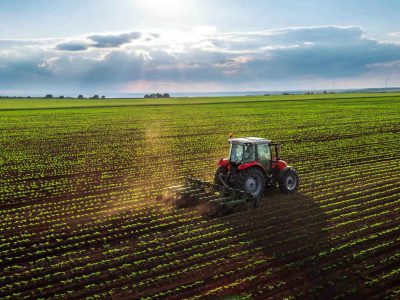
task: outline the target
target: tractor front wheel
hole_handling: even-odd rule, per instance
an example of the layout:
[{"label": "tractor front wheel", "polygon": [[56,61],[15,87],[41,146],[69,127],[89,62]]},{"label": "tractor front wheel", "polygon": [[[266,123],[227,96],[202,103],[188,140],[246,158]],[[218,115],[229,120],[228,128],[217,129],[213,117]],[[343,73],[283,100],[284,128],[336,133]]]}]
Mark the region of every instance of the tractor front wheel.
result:
[{"label": "tractor front wheel", "polygon": [[293,193],[297,191],[299,183],[299,177],[297,173],[294,169],[290,168],[285,171],[279,179],[279,187],[281,192],[289,194],[289,193]]},{"label": "tractor front wheel", "polygon": [[256,168],[250,168],[239,172],[237,179],[237,184],[240,189],[248,192],[252,194],[256,199],[262,198],[264,192],[265,186],[265,179],[264,175],[262,171]]}]

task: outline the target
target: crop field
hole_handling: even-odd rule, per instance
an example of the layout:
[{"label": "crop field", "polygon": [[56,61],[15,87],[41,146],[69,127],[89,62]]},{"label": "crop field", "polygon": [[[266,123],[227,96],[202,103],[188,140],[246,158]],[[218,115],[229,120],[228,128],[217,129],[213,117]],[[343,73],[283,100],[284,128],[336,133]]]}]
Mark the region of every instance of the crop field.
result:
[{"label": "crop field", "polygon": [[[315,299],[400,299],[400,94],[380,94],[361,94],[143,100],[108,99],[104,100],[0,100],[0,299],[63,298],[192,299]],[[218,159],[228,154],[228,139],[230,131],[236,136],[259,136],[282,142],[281,158],[296,168],[301,178],[299,192],[288,196],[270,190],[258,208],[241,209],[217,218],[204,216],[198,208],[176,208],[165,195],[168,187],[182,183],[185,176],[191,175],[208,180],[212,180]]]}]

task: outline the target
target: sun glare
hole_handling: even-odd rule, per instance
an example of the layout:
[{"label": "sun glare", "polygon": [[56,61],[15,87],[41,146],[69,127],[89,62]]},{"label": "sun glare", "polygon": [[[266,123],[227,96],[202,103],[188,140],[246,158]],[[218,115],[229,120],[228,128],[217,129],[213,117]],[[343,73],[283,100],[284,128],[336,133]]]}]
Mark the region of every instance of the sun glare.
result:
[{"label": "sun glare", "polygon": [[139,8],[152,15],[163,16],[179,15],[183,13],[186,7],[186,3],[190,1],[178,0],[136,0],[137,4]]}]

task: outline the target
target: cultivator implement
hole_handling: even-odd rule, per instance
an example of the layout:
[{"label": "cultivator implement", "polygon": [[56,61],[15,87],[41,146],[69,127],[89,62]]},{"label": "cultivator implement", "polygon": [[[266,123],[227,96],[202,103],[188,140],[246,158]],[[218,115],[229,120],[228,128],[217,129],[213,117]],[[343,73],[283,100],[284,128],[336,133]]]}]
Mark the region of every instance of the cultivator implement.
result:
[{"label": "cultivator implement", "polygon": [[258,201],[251,193],[238,189],[232,188],[226,185],[219,185],[191,177],[185,177],[185,184],[177,186],[171,187],[171,192],[175,194],[174,196],[176,200],[175,202],[178,207],[187,207],[199,205],[203,213],[210,215],[214,215],[216,214],[221,215],[230,210],[238,206],[252,204],[257,207]]}]

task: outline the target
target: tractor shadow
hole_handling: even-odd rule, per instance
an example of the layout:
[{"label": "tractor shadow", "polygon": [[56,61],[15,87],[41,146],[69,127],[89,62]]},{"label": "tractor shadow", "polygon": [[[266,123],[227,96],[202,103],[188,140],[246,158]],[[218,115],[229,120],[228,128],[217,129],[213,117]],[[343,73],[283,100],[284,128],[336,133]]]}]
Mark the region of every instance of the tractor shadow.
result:
[{"label": "tractor shadow", "polygon": [[[257,209],[250,206],[244,214],[248,217],[247,222],[256,228],[262,226],[259,231],[261,240],[253,243],[256,247],[260,247],[270,255],[272,249],[275,252],[282,253],[282,251],[309,248],[313,249],[312,245],[326,245],[326,234],[322,229],[327,226],[327,218],[314,199],[298,192],[294,194],[282,194],[276,190],[272,190],[262,199],[259,207]],[[274,244],[274,248],[270,247]]]},{"label": "tractor shadow", "polygon": [[[181,209],[195,211],[211,221],[211,224],[219,224],[228,229],[230,236],[237,236],[236,242],[239,248],[235,248],[235,252],[248,250],[249,256],[245,255],[242,259],[244,261],[256,258],[263,262],[253,268],[239,272],[241,277],[256,276],[255,280],[228,291],[224,296],[243,295],[252,294],[252,299],[278,299],[289,298],[295,295],[302,299],[331,299],[347,291],[349,284],[346,278],[352,278],[352,283],[359,284],[353,269],[344,260],[342,256],[328,254],[333,245],[329,238],[332,233],[328,228],[332,223],[314,198],[303,194],[299,191],[293,194],[283,194],[277,189],[269,189],[258,207],[254,208],[252,204],[238,206],[227,212],[222,216],[208,214],[207,206],[197,205],[195,199],[187,206]],[[235,253],[226,253],[227,257]]]},{"label": "tractor shadow", "polygon": [[[234,230],[246,232],[241,240],[246,242],[249,248],[265,258],[269,262],[261,268],[260,273],[270,268],[280,270],[264,281],[269,283],[258,282],[249,288],[256,291],[261,290],[267,291],[263,296],[282,298],[288,291],[296,289],[306,292],[330,278],[321,278],[319,253],[330,248],[327,235],[325,229],[328,225],[326,217],[314,199],[299,192],[292,194],[282,194],[275,189],[267,191],[266,195],[260,202],[260,207],[254,208],[250,205],[247,210],[241,212],[239,207],[222,218]],[[329,298],[337,293],[334,287],[328,287],[311,296],[325,297]],[[283,287],[270,290],[272,283],[286,282]]]},{"label": "tractor shadow", "polygon": [[[174,196],[176,195],[165,197],[160,196],[156,199],[179,209],[194,211],[206,218],[210,219],[217,223],[220,222],[227,224],[235,231],[244,231],[252,242],[253,247],[262,249],[265,254],[269,256],[282,257],[282,253],[293,250],[289,257],[292,259],[296,258],[296,249],[304,249],[309,254],[328,246],[326,230],[323,230],[328,224],[326,216],[313,198],[305,195],[299,192],[292,194],[283,194],[276,188],[271,188],[266,191],[265,195],[260,201],[257,207],[253,207],[253,203],[244,204],[240,204],[233,208],[221,210],[216,206],[203,202],[199,203],[196,196],[185,196],[181,198]],[[298,254],[302,256],[303,252]]]}]

